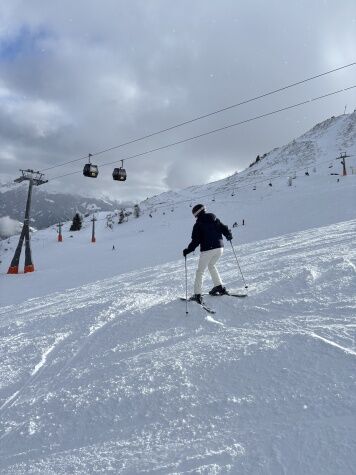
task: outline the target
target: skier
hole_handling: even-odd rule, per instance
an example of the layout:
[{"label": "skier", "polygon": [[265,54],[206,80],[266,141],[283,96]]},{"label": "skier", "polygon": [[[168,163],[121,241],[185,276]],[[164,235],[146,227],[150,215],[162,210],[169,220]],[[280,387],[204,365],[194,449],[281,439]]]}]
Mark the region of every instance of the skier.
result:
[{"label": "skier", "polygon": [[183,250],[183,256],[185,257],[190,253],[194,251],[199,244],[201,252],[194,285],[194,296],[191,298],[202,305],[202,283],[204,273],[207,267],[211,275],[214,286],[209,293],[211,295],[222,295],[227,294],[226,288],[222,284],[220,276],[216,267],[216,263],[223,253],[223,234],[229,242],[233,237],[231,232],[227,226],[222,223],[213,213],[206,213],[204,205],[198,204],[192,208],[192,212],[196,219],[192,232],[192,239],[187,248]]}]

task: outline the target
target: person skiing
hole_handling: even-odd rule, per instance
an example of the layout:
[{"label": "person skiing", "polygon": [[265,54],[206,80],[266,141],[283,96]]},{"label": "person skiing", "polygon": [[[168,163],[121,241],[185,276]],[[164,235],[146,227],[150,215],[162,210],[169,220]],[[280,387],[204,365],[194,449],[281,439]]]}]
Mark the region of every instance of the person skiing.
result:
[{"label": "person skiing", "polygon": [[192,232],[192,239],[188,247],[183,250],[183,256],[185,257],[196,249],[200,245],[201,252],[195,279],[194,288],[194,294],[191,300],[196,300],[200,305],[202,302],[202,283],[204,273],[207,267],[212,277],[214,287],[209,292],[210,295],[222,295],[227,294],[226,288],[222,286],[222,281],[215,265],[223,253],[223,234],[229,242],[233,237],[229,228],[225,225],[212,213],[207,213],[203,204],[197,204],[192,208],[192,212],[196,219]]}]

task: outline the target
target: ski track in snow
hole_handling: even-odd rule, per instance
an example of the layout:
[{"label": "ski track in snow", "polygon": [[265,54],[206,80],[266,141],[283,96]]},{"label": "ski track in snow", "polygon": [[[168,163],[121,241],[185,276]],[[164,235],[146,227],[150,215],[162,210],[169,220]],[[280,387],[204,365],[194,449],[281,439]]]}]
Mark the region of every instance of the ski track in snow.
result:
[{"label": "ski track in snow", "polygon": [[[207,304],[218,311],[213,317],[193,303],[189,304],[189,315],[185,316],[185,305],[177,299],[184,294],[184,264],[181,260],[129,273],[0,309],[0,351],[2,364],[0,389],[1,419],[0,474],[44,473],[49,474],[121,473],[204,474],[244,473],[314,473],[351,474],[355,465],[355,369],[356,303],[355,280],[356,258],[356,221],[351,221],[236,247],[249,287],[249,296],[245,299],[207,297]],[[218,266],[228,288],[242,287],[232,252],[227,248]],[[189,282],[193,281],[197,257],[188,260]],[[299,452],[286,457],[289,447],[297,448]]]},{"label": "ski track in snow", "polygon": [[63,335],[59,335],[56,339],[52,346],[46,349],[41,358],[41,361],[36,365],[34,369],[31,373],[31,376],[34,376],[45,364],[47,360],[48,355],[50,354],[59,342],[65,339],[68,335],[69,334],[65,334]]}]

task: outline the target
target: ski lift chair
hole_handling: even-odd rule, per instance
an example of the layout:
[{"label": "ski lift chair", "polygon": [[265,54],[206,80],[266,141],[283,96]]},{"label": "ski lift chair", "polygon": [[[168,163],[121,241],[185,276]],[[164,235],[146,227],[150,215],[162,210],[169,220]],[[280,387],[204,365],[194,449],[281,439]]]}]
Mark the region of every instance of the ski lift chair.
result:
[{"label": "ski lift chair", "polygon": [[98,166],[89,163],[84,165],[83,174],[84,176],[88,177],[97,178],[99,172],[98,170]]},{"label": "ski lift chair", "polygon": [[126,171],[123,167],[123,160],[121,160],[122,165],[121,166],[120,168],[114,168],[112,175],[113,179],[113,180],[120,181],[125,181],[127,177],[127,175]]},{"label": "ski lift chair", "polygon": [[99,172],[98,170],[98,166],[91,163],[90,159],[92,155],[93,154],[89,154],[88,159],[88,163],[84,165],[83,171],[83,175],[87,177],[97,178]]}]

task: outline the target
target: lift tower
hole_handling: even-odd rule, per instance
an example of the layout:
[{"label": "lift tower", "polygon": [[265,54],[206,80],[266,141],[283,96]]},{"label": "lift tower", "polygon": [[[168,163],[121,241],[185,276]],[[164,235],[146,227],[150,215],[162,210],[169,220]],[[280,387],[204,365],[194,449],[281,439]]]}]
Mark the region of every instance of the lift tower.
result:
[{"label": "lift tower", "polygon": [[337,157],[337,159],[340,159],[342,164],[343,168],[342,176],[347,176],[346,163],[346,158],[347,158],[350,156],[345,153],[347,152],[342,152],[341,154],[340,152],[340,157]]},{"label": "lift tower", "polygon": [[25,260],[24,273],[31,272],[35,270],[33,265],[31,252],[29,227],[30,219],[30,212],[32,192],[33,185],[38,186],[47,182],[48,180],[43,180],[43,174],[38,171],[27,169],[29,170],[21,170],[22,176],[14,180],[14,182],[19,183],[25,181],[29,181],[28,193],[26,206],[25,217],[23,225],[18,244],[9,268],[8,270],[8,274],[18,274],[18,270],[21,252],[24,240],[25,240]]}]

